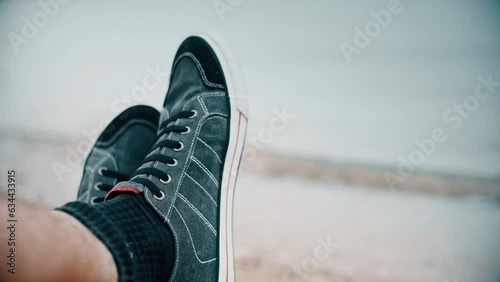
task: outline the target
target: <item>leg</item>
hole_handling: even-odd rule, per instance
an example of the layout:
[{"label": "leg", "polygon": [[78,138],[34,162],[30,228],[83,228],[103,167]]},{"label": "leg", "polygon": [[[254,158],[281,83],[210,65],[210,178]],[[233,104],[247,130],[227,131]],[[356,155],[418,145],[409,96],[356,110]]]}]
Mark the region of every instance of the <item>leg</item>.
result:
[{"label": "leg", "polygon": [[[16,200],[16,206],[17,210],[16,214],[17,220],[15,224],[15,246],[8,246],[8,239],[11,232],[5,227],[0,229],[0,251],[2,258],[0,269],[0,281],[117,281],[117,272],[113,258],[107,248],[84,226],[74,218],[64,212],[52,211]],[[6,254],[10,254],[10,248],[15,248],[16,256],[16,270],[14,275],[8,272],[9,267],[6,263]],[[4,196],[0,196],[0,206],[4,210],[0,213],[2,223],[7,222],[7,200]]]}]

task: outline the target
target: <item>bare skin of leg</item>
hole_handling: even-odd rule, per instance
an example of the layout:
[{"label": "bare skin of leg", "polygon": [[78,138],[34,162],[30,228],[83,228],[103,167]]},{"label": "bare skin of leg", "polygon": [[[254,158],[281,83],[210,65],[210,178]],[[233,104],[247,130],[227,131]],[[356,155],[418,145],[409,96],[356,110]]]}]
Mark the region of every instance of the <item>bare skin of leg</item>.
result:
[{"label": "bare skin of leg", "polygon": [[[0,281],[106,281],[117,281],[117,270],[112,256],[105,246],[84,226],[78,221],[66,213],[50,210],[16,200],[15,222],[15,246],[8,245],[11,232],[8,228],[11,222],[7,222],[8,218],[8,202],[6,197],[0,195]],[[8,256],[11,252],[10,248],[15,248],[15,274],[9,273],[9,260]]]}]

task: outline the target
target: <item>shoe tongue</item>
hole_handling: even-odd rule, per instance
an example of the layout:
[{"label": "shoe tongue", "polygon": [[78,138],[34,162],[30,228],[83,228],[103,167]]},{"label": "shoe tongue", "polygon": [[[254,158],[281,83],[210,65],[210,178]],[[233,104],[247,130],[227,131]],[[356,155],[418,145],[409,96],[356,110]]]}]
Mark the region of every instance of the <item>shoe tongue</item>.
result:
[{"label": "shoe tongue", "polygon": [[122,193],[129,193],[137,195],[141,194],[144,190],[144,186],[142,184],[131,181],[124,181],[126,182],[121,182],[115,185],[107,194],[104,200],[108,200],[113,198]]}]

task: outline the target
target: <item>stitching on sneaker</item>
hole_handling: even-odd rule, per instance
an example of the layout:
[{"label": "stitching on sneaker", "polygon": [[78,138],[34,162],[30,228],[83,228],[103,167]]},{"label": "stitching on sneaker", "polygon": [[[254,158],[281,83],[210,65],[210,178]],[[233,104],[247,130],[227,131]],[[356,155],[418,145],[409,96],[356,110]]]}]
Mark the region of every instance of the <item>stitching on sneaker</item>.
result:
[{"label": "stitching on sneaker", "polygon": [[219,183],[215,177],[209,169],[200,161],[194,156],[191,156],[191,159],[205,172],[216,185],[218,187],[219,187]]},{"label": "stitching on sneaker", "polygon": [[208,144],[198,137],[197,138],[198,140],[206,146],[214,153],[216,157],[220,164],[221,162],[222,164],[222,161],[218,155],[212,147],[208,145]]},{"label": "stitching on sneaker", "polygon": [[178,197],[184,202],[197,214],[212,232],[215,236],[217,236],[217,232],[210,222],[208,220],[193,204],[180,193],[178,193]]},{"label": "stitching on sneaker", "polygon": [[201,76],[203,81],[206,85],[210,87],[214,87],[218,88],[225,89],[224,85],[220,84],[213,83],[209,81],[208,80],[205,74],[205,72],[196,56],[190,52],[186,52],[184,53],[178,57],[174,64],[174,66],[171,73],[175,73],[176,68],[182,59],[186,57],[190,58],[195,64]]},{"label": "stitching on sneaker", "polygon": [[[199,97],[201,101],[199,102],[202,103],[203,107],[205,107],[206,109],[205,98],[209,98],[209,96],[202,96],[204,97]],[[215,113],[226,117],[230,117],[229,116],[223,113],[217,112],[213,112],[214,115]],[[219,97],[223,95],[221,95],[216,96]]]},{"label": "stitching on sneaker", "polygon": [[[191,244],[192,245],[194,254],[197,259],[201,264],[205,264],[213,261],[217,259],[216,257],[206,261],[201,261],[197,254],[195,245],[194,244],[191,234],[191,233],[184,219],[176,207],[174,207],[174,209],[177,213],[181,219],[187,231],[190,238]],[[176,256],[176,266],[178,263],[178,257],[180,256]],[[174,273],[172,273],[172,277],[174,277]]]},{"label": "stitching on sneaker", "polygon": [[[175,204],[177,197],[180,188],[183,183],[185,173],[186,173],[187,169],[191,163],[191,159],[190,157],[194,151],[196,147],[197,142],[195,142],[195,138],[194,137],[188,152],[186,162],[182,172],[181,173],[181,178],[180,178],[174,194],[174,199],[166,214],[166,218],[169,219],[171,215],[172,211],[172,208]],[[225,118],[217,115],[215,115],[201,120],[198,125],[193,136],[197,137],[201,129],[206,122],[212,119],[217,118]],[[160,214],[164,214],[162,213],[160,212]]]},{"label": "stitching on sneaker", "polygon": [[199,183],[188,174],[186,172],[185,175],[201,188],[209,197],[213,203],[217,206],[219,205],[216,202],[207,190]]}]

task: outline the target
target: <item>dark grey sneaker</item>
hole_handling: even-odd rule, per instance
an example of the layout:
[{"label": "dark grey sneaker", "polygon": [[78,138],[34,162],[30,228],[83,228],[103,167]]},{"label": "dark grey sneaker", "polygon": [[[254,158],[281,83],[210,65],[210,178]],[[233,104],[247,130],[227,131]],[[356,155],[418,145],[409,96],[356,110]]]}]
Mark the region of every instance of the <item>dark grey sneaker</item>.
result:
[{"label": "dark grey sneaker", "polygon": [[233,197],[237,174],[245,138],[248,114],[245,81],[234,56],[222,40],[213,35],[199,34],[187,38],[181,45],[175,57],[171,75],[169,88],[164,105],[157,141],[131,181],[119,183],[107,196],[112,197],[117,192],[129,191],[137,194],[142,193],[155,211],[163,218],[174,236],[176,257],[170,281],[234,281],[234,270],[232,226]]},{"label": "dark grey sneaker", "polygon": [[144,158],[156,140],[156,136],[160,112],[153,108],[148,106],[139,105],[128,108],[112,120],[109,125],[105,128],[98,138],[86,159],[84,170],[77,197],[79,201],[95,204],[103,201],[106,195],[117,182],[128,180],[133,173],[142,162]]}]

